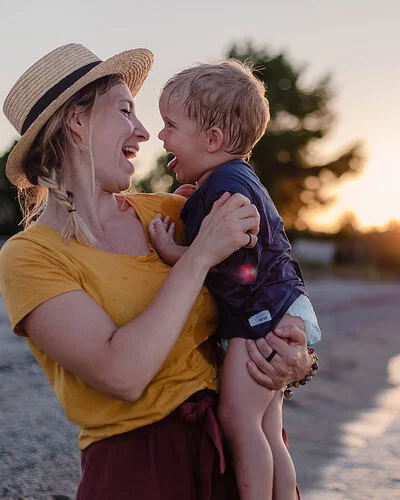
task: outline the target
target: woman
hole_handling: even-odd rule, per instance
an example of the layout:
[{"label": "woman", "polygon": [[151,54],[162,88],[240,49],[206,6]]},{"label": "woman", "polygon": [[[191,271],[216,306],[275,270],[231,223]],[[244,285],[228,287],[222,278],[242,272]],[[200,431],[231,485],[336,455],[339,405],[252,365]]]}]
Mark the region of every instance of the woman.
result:
[{"label": "woman", "polygon": [[[208,270],[240,247],[255,244],[259,217],[254,207],[242,196],[225,194],[214,207],[187,253],[172,269],[161,261],[149,243],[147,226],[156,213],[168,214],[177,227],[178,238],[184,238],[179,216],[183,199],[175,195],[120,195],[129,187],[133,169],[130,162],[149,135],[135,115],[133,99],[150,71],[153,55],[145,49],[128,50],[103,62],[82,45],[70,44],[52,51],[26,71],[11,90],[4,104],[4,113],[22,136],[10,155],[6,167],[7,176],[23,193],[26,230],[7,241],[0,254],[1,290],[14,332],[26,337],[32,351],[48,377],[70,420],[81,428],[79,443],[82,454],[82,476],[77,499],[233,499],[238,496],[229,464],[225,465],[221,434],[215,419],[217,379],[211,337],[217,327],[216,307],[203,282]],[[291,330],[249,346],[251,375],[263,385],[275,388],[302,377],[311,367],[303,331]],[[265,360],[274,348],[278,352],[271,363]]]}]

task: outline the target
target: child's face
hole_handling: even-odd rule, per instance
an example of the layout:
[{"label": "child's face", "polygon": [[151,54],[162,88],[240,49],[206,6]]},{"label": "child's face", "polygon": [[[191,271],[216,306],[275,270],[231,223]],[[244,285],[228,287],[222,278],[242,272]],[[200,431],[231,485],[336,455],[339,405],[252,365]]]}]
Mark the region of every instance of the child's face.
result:
[{"label": "child's face", "polygon": [[210,173],[217,166],[211,164],[213,160],[207,152],[207,139],[205,131],[199,131],[197,123],[188,116],[183,105],[183,99],[177,101],[174,95],[170,99],[170,94],[167,89],[161,94],[159,105],[160,112],[164,122],[164,128],[159,132],[158,137],[164,143],[164,147],[166,151],[171,153],[176,157],[169,163],[168,168],[174,170],[176,177],[179,182],[191,183],[203,180],[205,175]]}]

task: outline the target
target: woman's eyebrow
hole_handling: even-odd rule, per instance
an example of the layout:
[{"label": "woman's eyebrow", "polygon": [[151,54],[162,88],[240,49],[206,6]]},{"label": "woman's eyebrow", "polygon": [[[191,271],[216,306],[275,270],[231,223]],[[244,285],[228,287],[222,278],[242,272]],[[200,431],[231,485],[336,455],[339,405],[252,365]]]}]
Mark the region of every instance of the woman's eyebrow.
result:
[{"label": "woman's eyebrow", "polygon": [[123,103],[128,103],[132,108],[134,105],[134,101],[130,99],[126,98],[125,98],[118,100],[118,104]]}]

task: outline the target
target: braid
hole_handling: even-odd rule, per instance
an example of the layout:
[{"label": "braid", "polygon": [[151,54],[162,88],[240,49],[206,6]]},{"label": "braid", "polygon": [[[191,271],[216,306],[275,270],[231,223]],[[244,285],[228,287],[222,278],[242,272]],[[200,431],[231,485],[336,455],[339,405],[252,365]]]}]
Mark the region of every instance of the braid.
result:
[{"label": "braid", "polygon": [[42,186],[48,189],[48,193],[52,195],[57,203],[68,212],[68,216],[67,221],[60,234],[66,240],[74,238],[82,244],[88,246],[95,246],[96,240],[83,220],[78,214],[75,207],[74,198],[72,193],[66,190],[64,184],[56,179],[57,175],[54,169],[47,177],[41,176],[38,177],[38,183]]}]

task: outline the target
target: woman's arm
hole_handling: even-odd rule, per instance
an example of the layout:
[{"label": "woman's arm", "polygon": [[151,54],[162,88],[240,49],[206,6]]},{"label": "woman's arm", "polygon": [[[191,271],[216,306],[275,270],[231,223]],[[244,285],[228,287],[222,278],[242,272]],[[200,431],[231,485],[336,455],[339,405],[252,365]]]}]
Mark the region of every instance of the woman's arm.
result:
[{"label": "woman's arm", "polygon": [[[292,381],[301,380],[309,371],[313,362],[311,357],[308,353],[306,335],[304,331],[294,325],[289,325],[284,328],[277,328],[274,332],[269,332],[267,336],[256,340],[247,340],[247,347],[251,360],[247,364],[248,371],[255,380],[260,384],[270,389],[279,390]],[[266,359],[274,349],[277,353],[269,363]]]},{"label": "woman's arm", "polygon": [[[247,199],[240,195],[230,196],[227,192],[215,205],[211,213],[204,219],[200,232],[191,246],[174,267],[156,297],[141,315],[124,326],[118,329],[109,316],[89,295],[82,291],[72,291],[55,297],[41,304],[24,318],[22,326],[35,343],[53,359],[65,368],[98,390],[115,398],[130,401],[137,400],[155,375],[168,355],[179,335],[202,286],[209,268],[224,259],[232,252],[249,242],[246,231],[257,234],[259,225],[258,211]],[[254,244],[257,238],[253,236]]]}]

